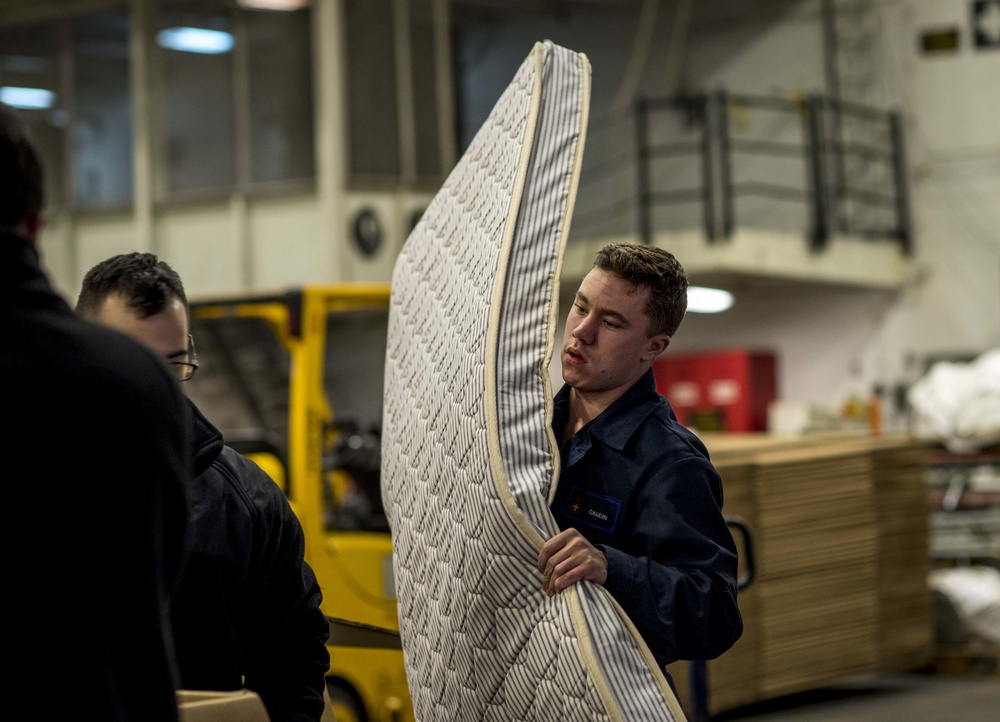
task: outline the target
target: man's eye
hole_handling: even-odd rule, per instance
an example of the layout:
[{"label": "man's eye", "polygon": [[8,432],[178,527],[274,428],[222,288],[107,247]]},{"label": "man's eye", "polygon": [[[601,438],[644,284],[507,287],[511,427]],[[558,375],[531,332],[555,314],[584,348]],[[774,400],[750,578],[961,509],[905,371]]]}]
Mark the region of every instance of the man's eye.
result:
[{"label": "man's eye", "polygon": [[586,313],[586,309],[580,304],[575,302],[574,307],[574,308],[577,312],[581,314],[585,314]]},{"label": "man's eye", "polygon": [[604,322],[607,327],[616,329],[618,328],[622,328],[620,324],[610,320],[605,319]]}]

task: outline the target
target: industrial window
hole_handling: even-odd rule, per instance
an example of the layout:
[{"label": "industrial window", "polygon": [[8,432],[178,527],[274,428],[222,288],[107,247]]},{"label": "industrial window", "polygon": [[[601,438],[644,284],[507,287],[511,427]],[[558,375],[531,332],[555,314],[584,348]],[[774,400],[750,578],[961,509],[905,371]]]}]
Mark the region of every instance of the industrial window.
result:
[{"label": "industrial window", "polygon": [[311,179],[315,175],[310,17],[308,9],[280,12],[243,10],[221,0],[162,0],[156,24],[156,37],[162,82],[162,112],[165,149],[165,183],[168,196],[260,184]]},{"label": "industrial window", "polygon": [[0,100],[17,108],[30,128],[38,146],[46,172],[48,209],[71,207],[88,208],[126,204],[132,201],[132,118],[129,87],[128,52],[129,21],[126,12],[117,10],[85,14],[50,22],[0,27]]},{"label": "industrial window", "polygon": [[23,27],[0,28],[0,101],[17,108],[33,135],[46,171],[46,199],[48,207],[57,207],[65,204],[64,155],[68,117],[68,101],[59,63],[64,28],[55,23]]},{"label": "industrial window", "polygon": [[440,108],[437,90],[436,49],[432,0],[413,0],[410,5],[410,42],[413,60],[410,64],[412,74],[416,166],[417,175],[423,177],[433,177],[442,175],[438,114]]},{"label": "industrial window", "polygon": [[249,49],[249,91],[251,178],[254,183],[310,178],[315,175],[313,89],[311,70],[312,64],[309,14],[303,11],[274,13],[256,12],[246,13]]},{"label": "industrial window", "polygon": [[73,93],[72,132],[74,195],[77,207],[91,207],[128,204],[133,200],[133,119],[131,101],[129,63],[129,18],[125,11],[114,11],[82,16],[71,21]]},{"label": "industrial window", "polygon": [[401,172],[396,71],[396,49],[392,0],[353,0],[345,5],[346,21],[347,77],[349,125],[350,172],[356,176],[398,176]]},{"label": "industrial window", "polygon": [[346,78],[349,138],[349,174],[355,182],[373,180],[413,182],[422,179],[438,182],[443,174],[440,126],[443,105],[438,90],[441,73],[438,43],[442,37],[440,17],[435,18],[435,8],[440,0],[346,0],[345,7]]},{"label": "industrial window", "polygon": [[161,65],[163,90],[162,99],[167,191],[171,193],[231,188],[236,180],[234,61],[235,38],[232,11],[220,2],[165,2],[161,9],[156,35]]}]

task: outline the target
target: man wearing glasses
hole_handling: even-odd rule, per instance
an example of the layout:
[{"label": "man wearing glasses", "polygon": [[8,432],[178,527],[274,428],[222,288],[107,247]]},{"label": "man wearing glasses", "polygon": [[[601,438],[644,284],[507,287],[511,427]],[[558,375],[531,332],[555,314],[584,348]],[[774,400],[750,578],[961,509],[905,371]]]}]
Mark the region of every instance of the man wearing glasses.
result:
[{"label": "man wearing glasses", "polygon": [[[325,678],[330,661],[325,645],[330,629],[320,608],[321,592],[311,569],[305,561],[303,532],[282,491],[257,465],[224,444],[221,434],[189,400],[193,419],[193,475],[188,560],[171,610],[182,688],[200,690],[233,690],[245,687],[259,693],[272,721],[318,721],[323,713]],[[170,365],[180,382],[190,379],[199,366],[189,328],[189,310],[181,279],[172,268],[150,253],[130,253],[109,258],[91,269],[84,278],[76,310],[85,318],[115,329],[151,347]]]}]

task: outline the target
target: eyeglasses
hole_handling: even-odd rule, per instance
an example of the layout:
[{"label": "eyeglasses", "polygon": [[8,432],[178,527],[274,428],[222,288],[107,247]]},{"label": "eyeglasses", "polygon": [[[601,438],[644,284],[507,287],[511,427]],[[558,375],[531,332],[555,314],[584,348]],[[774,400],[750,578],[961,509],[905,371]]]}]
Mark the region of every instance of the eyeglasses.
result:
[{"label": "eyeglasses", "polygon": [[199,365],[192,334],[188,334],[188,361],[169,360],[168,362],[175,371],[178,381],[183,382],[187,381],[192,378]]}]

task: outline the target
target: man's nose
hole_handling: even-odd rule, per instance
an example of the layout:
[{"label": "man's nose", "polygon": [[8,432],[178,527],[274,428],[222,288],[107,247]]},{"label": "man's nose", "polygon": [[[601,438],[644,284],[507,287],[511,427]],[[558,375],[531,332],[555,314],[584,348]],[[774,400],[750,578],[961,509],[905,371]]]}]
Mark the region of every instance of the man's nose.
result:
[{"label": "man's nose", "polygon": [[584,343],[591,343],[593,339],[595,327],[595,323],[593,314],[588,314],[576,324],[573,330],[573,337]]}]

